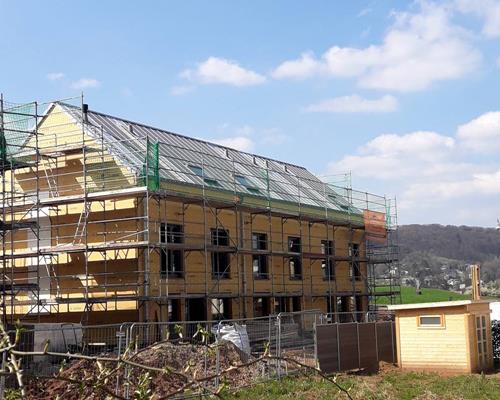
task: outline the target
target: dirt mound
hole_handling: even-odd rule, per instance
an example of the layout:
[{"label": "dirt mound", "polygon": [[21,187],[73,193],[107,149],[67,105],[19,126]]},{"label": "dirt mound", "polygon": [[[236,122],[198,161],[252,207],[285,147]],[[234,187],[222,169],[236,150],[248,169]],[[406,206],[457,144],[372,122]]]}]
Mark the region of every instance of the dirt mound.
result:
[{"label": "dirt mound", "polygon": [[[60,374],[61,378],[68,380],[31,378],[27,384],[28,399],[48,399],[52,400],[58,397],[71,400],[82,399],[92,400],[106,398],[106,390],[90,386],[100,380],[107,377],[105,387],[114,394],[118,382],[121,395],[125,393],[125,378],[128,373],[130,384],[128,390],[131,397],[137,388],[148,388],[160,398],[181,389],[186,382],[186,377],[173,373],[150,372],[149,379],[144,376],[146,371],[140,368],[123,366],[116,370],[116,363],[107,362],[102,364],[104,368],[101,372],[95,361],[83,360],[78,360],[70,363],[68,367]],[[161,343],[140,352],[129,359],[133,362],[153,367],[170,370],[176,372],[181,372],[191,378],[200,378],[216,374],[216,349],[197,344],[183,344]],[[220,381],[226,381],[233,387],[246,385],[258,379],[262,374],[264,363],[257,363],[250,366],[231,371]],[[232,366],[239,365],[247,361],[242,358],[239,350],[232,343],[226,342],[219,346],[220,370],[224,370]],[[206,382],[207,387],[214,388],[215,380],[211,379]],[[140,380],[148,382],[144,385],[140,385]]]}]

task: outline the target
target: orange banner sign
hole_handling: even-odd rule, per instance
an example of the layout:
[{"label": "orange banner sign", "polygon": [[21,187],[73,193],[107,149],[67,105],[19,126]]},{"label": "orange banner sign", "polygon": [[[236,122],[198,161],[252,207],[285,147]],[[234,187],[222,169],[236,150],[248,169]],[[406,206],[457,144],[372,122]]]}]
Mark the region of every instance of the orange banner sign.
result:
[{"label": "orange banner sign", "polygon": [[364,218],[365,230],[367,239],[372,241],[381,243],[385,243],[387,238],[386,221],[386,217],[385,213],[377,212],[368,210],[364,210],[363,214]]}]

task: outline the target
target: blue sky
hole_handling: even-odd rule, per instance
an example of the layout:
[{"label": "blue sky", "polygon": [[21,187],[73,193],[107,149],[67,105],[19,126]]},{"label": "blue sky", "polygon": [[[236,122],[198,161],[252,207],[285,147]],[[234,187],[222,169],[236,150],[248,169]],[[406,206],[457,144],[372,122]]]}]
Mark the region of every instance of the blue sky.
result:
[{"label": "blue sky", "polygon": [[355,188],[398,197],[400,223],[435,223],[492,226],[500,212],[500,0],[467,0],[400,2],[351,1],[347,2],[318,1],[298,2],[283,1],[141,2],[107,1],[0,1],[3,37],[0,67],[0,89],[10,101],[49,100],[77,95],[83,90],[89,108],[305,166],[321,176],[351,171]]}]

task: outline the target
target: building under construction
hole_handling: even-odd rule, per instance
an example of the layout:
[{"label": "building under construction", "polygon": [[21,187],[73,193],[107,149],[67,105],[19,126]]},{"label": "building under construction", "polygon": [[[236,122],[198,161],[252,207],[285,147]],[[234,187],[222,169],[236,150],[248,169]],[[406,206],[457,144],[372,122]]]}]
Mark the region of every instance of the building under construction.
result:
[{"label": "building under construction", "polygon": [[2,181],[1,216],[1,310],[4,321],[111,323],[126,321],[146,321],[207,320],[225,318],[247,318],[280,312],[318,309],[327,312],[366,312],[384,297],[389,304],[400,298],[395,202],[384,197],[352,190],[350,186],[326,184],[302,167],[239,151],[89,110],[82,98],[48,103],[16,104],[0,100],[0,165]]}]

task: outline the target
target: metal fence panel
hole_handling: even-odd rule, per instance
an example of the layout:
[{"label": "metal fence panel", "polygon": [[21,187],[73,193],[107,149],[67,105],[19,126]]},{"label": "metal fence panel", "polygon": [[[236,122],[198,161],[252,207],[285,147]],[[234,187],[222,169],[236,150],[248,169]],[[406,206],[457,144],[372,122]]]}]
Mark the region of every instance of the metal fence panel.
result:
[{"label": "metal fence panel", "polygon": [[344,323],[322,324],[316,326],[316,342],[319,365],[322,371],[329,373],[361,368],[369,370],[377,370],[379,361],[396,362],[396,347],[393,322],[363,322],[361,323]]},{"label": "metal fence panel", "polygon": [[343,324],[339,324],[338,328],[340,347],[340,354],[339,358],[340,360],[339,370],[348,370],[358,368],[359,363],[358,352],[357,323],[345,323]]},{"label": "metal fence panel", "polygon": [[367,323],[363,323],[357,324],[358,333],[359,363],[359,368],[362,368],[372,370],[378,370],[378,357],[376,329],[376,323],[372,322]]},{"label": "metal fence panel", "polygon": [[381,322],[377,324],[378,351],[378,356],[379,360],[391,363],[396,363],[396,350],[395,331],[395,326],[393,322]]},{"label": "metal fence panel", "polygon": [[333,325],[319,325],[316,327],[316,331],[318,347],[318,354],[319,366],[322,371],[327,373],[331,373],[339,371],[339,352],[338,329],[338,323]]}]

